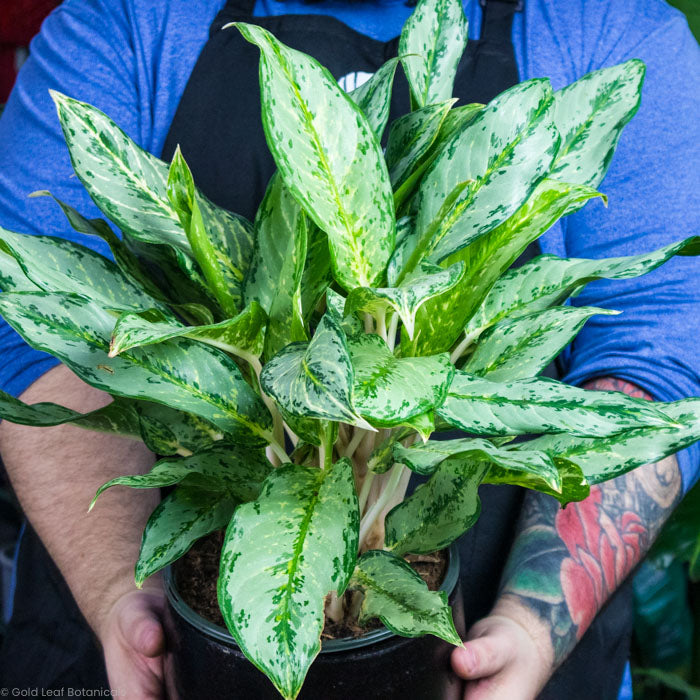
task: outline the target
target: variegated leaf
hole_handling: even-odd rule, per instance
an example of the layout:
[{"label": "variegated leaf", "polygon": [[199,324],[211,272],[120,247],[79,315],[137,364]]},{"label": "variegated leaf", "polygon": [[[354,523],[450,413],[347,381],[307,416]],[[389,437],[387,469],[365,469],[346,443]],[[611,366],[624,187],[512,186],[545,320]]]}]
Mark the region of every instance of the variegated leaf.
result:
[{"label": "variegated leaf", "polygon": [[29,197],[47,196],[52,198],[60,207],[68,222],[74,230],[85,235],[95,236],[103,240],[109,245],[114,261],[125,277],[137,285],[150,296],[160,301],[165,301],[163,293],[125,242],[114,233],[108,223],[102,219],[87,219],[74,208],[56,197],[46,190],[32,192]]},{"label": "variegated leaf", "polygon": [[157,306],[167,313],[166,308],[125,277],[113,262],[94,251],[69,240],[54,237],[13,233],[0,227],[0,250],[14,258],[28,278],[42,291],[72,292],[82,294],[110,308],[119,309],[140,310]]},{"label": "variegated leaf", "polygon": [[645,72],[645,65],[640,59],[633,59],[624,63],[592,72],[575,82],[556,92],[554,98],[554,119],[562,138],[561,148],[554,161],[550,177],[564,181],[597,187],[605,176],[623,128],[636,112],[640,104],[642,84]]},{"label": "variegated leaf", "polygon": [[409,338],[413,338],[416,314],[421,306],[434,297],[447,291],[457,285],[464,272],[464,263],[457,263],[446,269],[427,263],[423,263],[418,273],[405,279],[398,288],[375,288],[359,287],[350,292],[345,307],[345,314],[350,315],[359,312],[375,313],[392,309],[399,315]]},{"label": "variegated leaf", "polygon": [[681,241],[664,247],[650,253],[633,256],[592,260],[572,258],[560,258],[550,255],[538,256],[521,267],[509,270],[496,282],[476,313],[469,321],[466,332],[474,336],[506,317],[511,318],[559,304],[590,282],[599,279],[627,279],[643,275],[655,269],[675,255],[688,256],[700,254],[700,236],[693,236]]},{"label": "variegated leaf", "polygon": [[165,456],[176,455],[188,456],[193,453],[209,447],[215,443],[223,440],[224,434],[208,421],[194,414],[176,410],[162,404],[139,401],[134,403],[134,407],[138,415],[139,425],[142,440],[154,454]]},{"label": "variegated leaf", "polygon": [[382,275],[394,245],[395,231],[394,211],[391,188],[382,151],[369,123],[352,99],[342,91],[328,71],[310,57],[284,45],[259,26],[239,23],[237,27],[246,39],[261,49],[260,76],[263,124],[268,144],[284,182],[315,223],[328,234],[335,278],[344,287],[369,286]]},{"label": "variegated leaf", "polygon": [[557,468],[547,454],[530,450],[523,454],[498,448],[487,440],[478,438],[463,438],[448,440],[431,440],[426,443],[405,447],[399,443],[394,444],[392,456],[394,461],[408,466],[412,471],[422,475],[431,475],[445,459],[459,455],[465,458],[485,461],[509,471],[522,472],[539,477],[552,489],[561,491],[561,481]]},{"label": "variegated leaf", "polygon": [[331,271],[331,262],[328,238],[316,225],[308,221],[307,250],[301,282],[301,300],[303,319],[307,323],[333,279]]},{"label": "variegated leaf", "polygon": [[586,438],[568,434],[546,435],[513,447],[512,450],[535,449],[570,460],[580,466],[587,480],[593,485],[616,477],[644,464],[656,462],[685,448],[700,439],[700,398],[690,398],[684,400],[658,405],[673,423],[667,426],[650,426],[631,429],[616,435],[606,437]]},{"label": "variegated leaf", "polygon": [[385,156],[392,185],[396,190],[415,169],[437,138],[444,120],[456,100],[451,99],[431,104],[398,118],[392,123],[389,134]]},{"label": "variegated leaf", "polygon": [[467,127],[479,113],[484,109],[485,105],[478,103],[472,103],[453,108],[447,114],[442,124],[436,145],[439,149],[451,136]]},{"label": "variegated leaf", "polygon": [[329,287],[326,293],[326,308],[328,313],[332,315],[340,324],[347,337],[364,333],[364,326],[361,320],[354,315],[345,316],[345,310],[346,298]]},{"label": "variegated leaf", "polygon": [[388,513],[385,521],[387,549],[398,555],[409,553],[426,553],[445,548],[470,528],[476,521],[480,512],[480,500],[478,496],[478,487],[488,470],[488,463],[479,461],[466,461],[456,456],[443,461],[427,482],[421,485],[407,498]]},{"label": "variegated leaf", "polygon": [[200,268],[191,256],[172,246],[152,244],[130,239],[123,239],[127,249],[140,261],[144,261],[144,266],[155,279],[158,287],[172,305],[184,310],[193,303],[204,309],[213,317],[216,313],[216,320],[222,320],[223,315],[220,311],[218,302],[208,287]]},{"label": "variegated leaf", "polygon": [[547,172],[558,149],[559,137],[552,116],[552,92],[548,79],[535,79],[514,86],[490,102],[466,128],[455,133],[444,145],[423,179],[416,198],[416,246],[402,272],[403,277],[414,270],[421,259],[439,263],[504,222],[521,207]]},{"label": "variegated leaf", "polygon": [[120,315],[113,330],[110,345],[110,356],[114,357],[129,349],[157,344],[173,338],[186,337],[243,357],[258,357],[262,350],[266,316],[260,305],[254,301],[235,317],[219,323],[202,326],[186,326],[165,316],[154,308],[140,313],[124,313]]},{"label": "variegated leaf", "polygon": [[224,491],[204,489],[199,486],[183,483],[175,488],[156,508],[151,515],[144,530],[139,556],[135,569],[135,580],[138,587],[142,585],[145,579],[179,558],[188,551],[194,542],[212,532],[227,526],[238,503]]},{"label": "variegated leaf", "polygon": [[468,27],[460,0],[419,0],[415,10],[404,24],[399,43],[399,55],[404,56],[402,63],[409,83],[413,103],[419,107],[451,98],[458,65],[467,43]]},{"label": "variegated leaf", "polygon": [[263,390],[290,414],[302,417],[343,422],[372,430],[368,423],[359,416],[353,404],[352,394],[353,386],[353,369],[345,336],[337,320],[330,314],[326,314],[319,324],[310,343],[300,342],[289,344],[264,366],[260,379]]},{"label": "variegated leaf", "polygon": [[670,420],[660,408],[650,402],[632,397],[620,392],[590,391],[566,385],[552,379],[536,378],[499,382],[473,376],[457,370],[444,403],[437,410],[439,416],[450,424],[472,434],[488,436],[527,435],[542,433],[566,432],[573,435],[596,436],[611,435],[631,428],[643,426],[667,426]]},{"label": "variegated leaf", "polygon": [[401,430],[393,431],[371,452],[367,463],[368,469],[376,473],[384,473],[393,467],[395,462],[393,456],[393,450],[395,444],[410,437],[412,431],[409,427],[405,426]]},{"label": "variegated leaf", "polygon": [[168,200],[166,189],[168,166],[162,161],[139,147],[106,115],[94,107],[52,90],[51,95],[54,100],[75,172],[100,210],[123,231],[125,235],[143,242],[171,245],[187,254],[191,253],[185,233],[175,212]]},{"label": "variegated leaf", "polygon": [[397,231],[395,247],[387,267],[387,279],[389,286],[393,287],[397,286],[397,281],[415,246],[414,219],[412,216],[404,216],[397,220]]},{"label": "variegated leaf", "polygon": [[409,210],[413,195],[423,176],[447,142],[456,132],[465,128],[475,117],[483,109],[484,105],[478,104],[471,104],[449,110],[435,139],[428,150],[415,169],[409,174],[401,185],[394,193],[394,200],[397,212],[405,213]]},{"label": "variegated leaf", "polygon": [[291,341],[307,340],[304,324],[301,297],[301,281],[307,253],[307,218],[300,206],[289,192],[279,174],[274,173],[255,218],[255,251],[245,282],[245,300],[249,303],[254,300],[259,301],[269,316],[265,344],[265,357],[270,358]]},{"label": "variegated leaf", "polygon": [[463,367],[470,374],[485,376],[494,381],[514,380],[535,376],[547,366],[576,335],[587,320],[595,314],[614,315],[620,312],[600,308],[586,307],[559,306],[521,316],[511,320],[507,318],[493,326],[478,344],[474,352]]},{"label": "variegated leaf", "polygon": [[253,236],[250,224],[246,220],[216,206],[197,191],[192,175],[178,146],[173,156],[168,173],[167,194],[171,204],[179,218],[192,250],[193,255],[200,267],[211,291],[226,314],[230,317],[235,315],[242,305],[244,279],[251,258],[253,246]]},{"label": "variegated leaf", "polygon": [[422,415],[443,403],[455,370],[447,354],[417,358],[396,358],[383,340],[378,335],[360,335],[348,341],[354,373],[354,407],[360,414],[375,426],[386,427],[397,426]]},{"label": "variegated leaf", "polygon": [[90,385],[116,395],[156,402],[196,414],[210,421],[235,442],[247,444],[258,444],[271,439],[271,417],[261,399],[244,380],[235,362],[219,350],[185,338],[176,338],[142,350],[136,348],[113,358],[108,357],[109,343],[114,317],[99,305],[72,293],[7,293],[0,296],[0,313],[31,346],[57,356],[74,372]]},{"label": "variegated leaf", "polygon": [[389,116],[394,75],[400,58],[392,58],[387,61],[364,83],[350,92],[350,96],[364,114],[378,141],[381,141]]},{"label": "variegated leaf", "polygon": [[372,550],[365,553],[358,561],[349,586],[364,593],[359,616],[360,624],[377,617],[393,633],[406,637],[414,637],[431,634],[460,647],[462,642],[455,628],[446,592],[442,591],[430,591],[423,580],[404,559],[382,550]]},{"label": "variegated leaf", "polygon": [[116,399],[106,406],[84,414],[57,404],[43,402],[29,405],[7,393],[0,391],[0,419],[23,425],[48,427],[69,423],[85,429],[134,437],[139,437],[139,421],[132,402]]},{"label": "variegated leaf", "polygon": [[155,463],[148,473],[117,477],[100,486],[90,505],[90,511],[102,493],[113,486],[125,486],[133,488],[160,488],[182,483],[188,486],[198,487],[206,490],[228,494],[234,501],[245,503],[258,497],[261,485],[272,469],[262,449],[248,449],[226,444],[211,447],[191,456],[177,459],[171,458],[162,459]]},{"label": "variegated leaf", "polygon": [[458,284],[449,291],[435,298],[421,308],[417,315],[416,325],[419,331],[411,345],[405,336],[402,340],[402,353],[407,354],[428,354],[448,350],[457,339],[466,323],[494,283],[528,246],[552,226],[573,204],[584,202],[603,195],[585,186],[562,183],[546,178],[539,183],[524,205],[501,225],[447,259],[444,264],[463,262],[467,271]]},{"label": "variegated leaf", "polygon": [[[590,495],[590,486],[580,467],[572,461],[552,455],[551,459],[556,468],[561,485],[558,489],[553,488],[545,477],[536,471],[530,471],[507,468],[492,463],[488,472],[482,483],[493,484],[506,484],[519,486],[550,495],[558,500],[563,507],[569,503],[583,500]],[[530,465],[530,454],[536,454],[541,455],[541,452],[528,451],[525,455],[525,463]]]},{"label": "variegated leaf", "polygon": [[320,650],[320,637],[324,624],[324,598],[331,591],[344,592],[355,566],[359,531],[359,510],[350,461],[342,459],[327,470],[297,465],[285,465],[273,471],[264,483],[259,499],[238,508],[227,531],[223,548],[218,586],[219,603],[228,628],[245,655],[270,678],[285,699],[296,698],[309,666]]},{"label": "variegated leaf", "polygon": [[0,291],[40,291],[39,287],[32,282],[26,275],[14,257],[4,252],[0,248]]}]

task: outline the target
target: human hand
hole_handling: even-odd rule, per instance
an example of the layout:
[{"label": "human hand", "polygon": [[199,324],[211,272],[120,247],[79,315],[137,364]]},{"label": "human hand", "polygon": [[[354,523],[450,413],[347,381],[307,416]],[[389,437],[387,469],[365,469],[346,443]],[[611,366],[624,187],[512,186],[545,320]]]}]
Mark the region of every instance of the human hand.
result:
[{"label": "human hand", "polygon": [[99,635],[103,648],[110,687],[124,697],[142,700],[161,700],[166,697],[175,697],[171,690],[166,696],[165,637],[162,619],[165,607],[165,595],[161,585],[157,583],[141,590],[132,590],[119,597],[106,616]]},{"label": "human hand", "polygon": [[457,675],[466,680],[464,700],[533,700],[544,686],[552,672],[551,650],[541,643],[539,629],[534,635],[527,631],[529,627],[504,614],[492,614],[475,624],[470,631],[464,646],[454,650],[451,659],[453,669]]}]

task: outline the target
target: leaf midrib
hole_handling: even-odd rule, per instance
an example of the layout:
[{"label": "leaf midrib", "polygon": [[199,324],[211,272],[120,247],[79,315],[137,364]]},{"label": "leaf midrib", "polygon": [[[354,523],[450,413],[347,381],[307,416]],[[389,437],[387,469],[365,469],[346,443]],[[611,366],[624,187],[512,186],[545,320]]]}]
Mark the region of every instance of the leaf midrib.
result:
[{"label": "leaf midrib", "polygon": [[[266,437],[266,433],[255,424],[247,420],[240,415],[231,413],[226,404],[220,403],[214,400],[214,395],[204,393],[182,380],[173,381],[174,375],[170,375],[149,365],[139,362],[131,355],[119,355],[123,359],[127,359],[133,364],[151,372],[160,378],[180,388],[186,389],[197,398],[222,411],[227,415],[249,428],[253,433],[262,437]],[[53,328],[61,330],[80,339],[105,353],[107,355],[109,351],[109,344],[94,337],[75,332],[76,326],[69,327],[54,322]],[[22,311],[36,323],[45,321],[44,317],[26,312],[31,311],[28,307],[22,307]],[[163,401],[163,405],[169,405]]]},{"label": "leaf midrib", "polygon": [[[343,226],[350,237],[350,245],[356,262],[362,264],[364,259],[358,246],[358,238],[350,223],[346,209],[342,202],[339,190],[322,146],[320,136],[314,126],[311,114],[308,110],[290,70],[286,59],[274,44],[271,49],[278,55],[280,62],[299,105],[307,122],[308,128],[311,133],[313,143],[321,164],[331,186],[333,198],[338,209]],[[361,270],[363,276],[359,281],[360,286],[368,286],[371,281],[367,275],[367,270]],[[348,98],[349,104],[355,108],[354,102]]]}]

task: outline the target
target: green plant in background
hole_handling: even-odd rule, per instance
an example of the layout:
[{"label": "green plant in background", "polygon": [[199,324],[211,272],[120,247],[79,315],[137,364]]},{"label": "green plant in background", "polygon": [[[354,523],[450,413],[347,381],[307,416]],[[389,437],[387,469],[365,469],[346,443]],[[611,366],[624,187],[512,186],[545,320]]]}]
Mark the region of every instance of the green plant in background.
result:
[{"label": "green plant in background", "polygon": [[[591,74],[555,93],[546,79],[529,80],[504,92],[488,105],[453,106],[452,85],[468,32],[459,0],[422,0],[402,31],[400,49],[414,109],[389,125],[387,151],[382,151],[396,58],[347,96],[325,68],[255,25],[238,24],[236,29],[259,48],[263,125],[277,168],[253,223],[216,206],[199,191],[179,150],[169,165],[142,150],[99,110],[61,94],[53,95],[76,173],[100,209],[124,234],[119,239],[103,220],[89,220],[59,201],[73,228],[107,240],[115,262],[67,240],[0,231],[0,313],[32,345],[55,355],[86,382],[113,395],[113,404],[85,416],[51,403],[28,406],[7,395],[0,396],[0,416],[22,424],[53,425],[65,422],[140,439],[161,458],[148,474],[119,477],[99,488],[175,486],[147,523],[135,572],[137,585],[187,551],[195,539],[226,527],[218,586],[219,603],[228,628],[247,657],[269,677],[285,698],[295,698],[319,647],[324,620],[378,618],[399,635],[431,634],[459,645],[445,594],[429,590],[402,557],[444,548],[470,528],[479,515],[479,484],[515,484],[551,494],[563,504],[587,497],[590,486],[671,454],[700,438],[700,398],[656,405],[613,392],[588,392],[537,376],[592,315],[616,312],[565,304],[586,284],[597,279],[624,279],[649,272],[673,256],[700,253],[697,236],[640,256],[599,260],[563,259],[546,254],[513,271],[510,264],[557,220],[595,199],[622,129],[638,108],[644,65],[635,60]],[[430,436],[456,427],[471,437],[438,441]],[[404,497],[413,472],[430,477],[412,495]],[[538,436],[513,445],[518,435]]]},{"label": "green plant in background", "polygon": [[700,41],[700,3],[696,0],[668,0],[669,4],[677,8],[686,15],[689,26],[695,37]]}]

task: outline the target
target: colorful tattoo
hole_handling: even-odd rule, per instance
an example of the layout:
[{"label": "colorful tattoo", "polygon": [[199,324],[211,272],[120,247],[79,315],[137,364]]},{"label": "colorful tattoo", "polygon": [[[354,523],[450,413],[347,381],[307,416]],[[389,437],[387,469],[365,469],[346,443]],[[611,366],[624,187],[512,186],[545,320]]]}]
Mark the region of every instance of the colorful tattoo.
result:
[{"label": "colorful tattoo", "polygon": [[[648,465],[592,488],[589,498],[561,509],[552,497],[532,492],[527,495],[517,537],[504,573],[501,592],[536,612],[549,625],[556,666],[564,660],[587,629],[605,602],[642,558],[681,497],[681,476],[674,456]],[[590,382],[585,388],[601,390],[615,390],[643,398],[651,398],[635,385],[617,379],[605,378]]]}]

